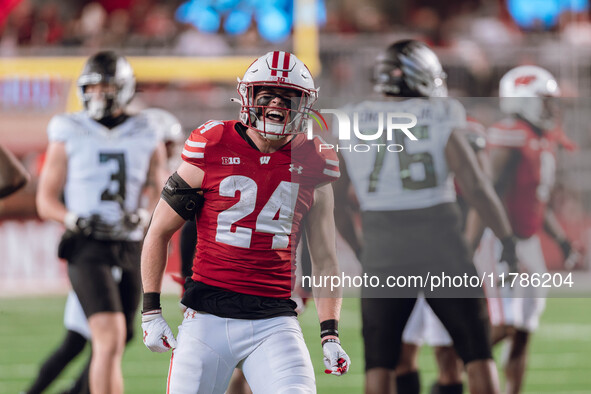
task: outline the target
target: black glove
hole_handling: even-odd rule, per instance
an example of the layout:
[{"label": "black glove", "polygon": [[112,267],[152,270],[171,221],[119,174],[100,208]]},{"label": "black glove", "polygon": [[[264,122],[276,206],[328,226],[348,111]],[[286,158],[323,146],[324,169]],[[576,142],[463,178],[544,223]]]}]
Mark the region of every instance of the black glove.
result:
[{"label": "black glove", "polygon": [[358,249],[354,251],[355,254],[358,261],[361,262],[362,250],[362,248],[358,248]]},{"label": "black glove", "polygon": [[572,246],[570,242],[565,238],[566,239],[557,240],[557,242],[559,245],[562,251],[565,260],[566,259],[570,256],[570,255],[572,251]]},{"label": "black glove", "polygon": [[126,231],[130,231],[134,230],[139,227],[144,231],[146,230],[151,220],[151,216],[150,212],[143,208],[139,208],[136,212],[129,213],[125,213],[122,221],[123,227]]},{"label": "black glove", "polygon": [[89,217],[79,217],[76,221],[76,223],[74,231],[81,234],[86,237],[95,239],[100,240],[109,239],[113,236],[114,232],[114,228],[113,226],[102,221],[99,215],[94,214]]},{"label": "black glove", "polygon": [[502,239],[501,242],[503,247],[501,256],[500,261],[502,262],[506,262],[509,268],[509,272],[518,272],[517,261],[518,261],[516,253],[516,238],[513,236],[509,236]]}]

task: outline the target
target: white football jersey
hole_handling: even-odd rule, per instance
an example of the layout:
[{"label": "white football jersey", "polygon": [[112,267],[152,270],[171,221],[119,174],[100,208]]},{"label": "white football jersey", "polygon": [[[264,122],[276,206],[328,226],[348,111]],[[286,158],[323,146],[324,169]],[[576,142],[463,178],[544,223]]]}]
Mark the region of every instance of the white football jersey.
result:
[{"label": "white football jersey", "polygon": [[[167,159],[167,166],[170,174],[174,173],[182,162],[181,154],[184,144],[186,138],[184,134],[179,120],[170,112],[160,108],[148,108],[141,111],[142,114],[147,116],[152,126],[157,130],[159,138],[167,147],[169,157]],[[169,142],[173,144],[171,149],[168,146]]]},{"label": "white football jersey", "polygon": [[[351,123],[351,140],[338,140],[339,150],[344,158],[350,178],[353,184],[362,209],[365,211],[421,209],[456,200],[453,178],[449,172],[445,157],[445,147],[453,128],[465,127],[466,115],[463,107],[457,100],[437,98],[439,99],[410,99],[402,101],[366,101],[354,106],[348,106],[343,109],[349,116]],[[408,130],[419,140],[410,140],[402,130],[397,129],[392,132],[391,140],[387,140],[388,113],[405,114],[414,114],[417,119],[416,125]],[[381,122],[383,133],[379,139],[373,140],[360,139],[353,131],[356,126],[362,135],[375,135]],[[412,119],[398,116],[391,118],[393,123],[408,124]]]},{"label": "white football jersey", "polygon": [[[116,226],[126,213],[136,212],[139,207],[142,190],[147,178],[151,157],[159,141],[157,131],[150,125],[147,117],[141,113],[131,117],[113,129],[109,129],[87,116],[84,112],[55,115],[48,125],[49,142],[64,142],[68,159],[66,184],[64,190],[64,198],[67,209],[83,217],[98,213],[102,220]],[[113,238],[135,241],[143,238],[143,229],[138,228],[130,233],[119,235]]]}]

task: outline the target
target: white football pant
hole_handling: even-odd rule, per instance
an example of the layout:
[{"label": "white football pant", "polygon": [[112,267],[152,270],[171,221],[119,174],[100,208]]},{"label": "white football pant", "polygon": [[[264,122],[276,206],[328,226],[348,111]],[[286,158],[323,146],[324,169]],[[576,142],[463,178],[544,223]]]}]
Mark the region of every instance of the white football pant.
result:
[{"label": "white football pant", "polygon": [[[517,277],[513,287],[508,287],[512,279],[505,271],[505,280],[504,287],[490,287],[490,283],[485,288],[488,304],[490,318],[492,326],[508,325],[527,332],[532,332],[536,330],[539,324],[539,320],[545,308],[547,289],[537,286],[522,286],[521,276]],[[487,278],[491,272],[496,279],[503,271],[503,267],[498,262],[502,252],[502,244],[494,235],[490,229],[486,229],[474,259],[477,268],[480,274],[486,273]],[[530,275],[534,273],[541,275],[547,272],[545,261],[542,250],[540,240],[536,234],[527,239],[517,241],[516,250],[520,272],[526,273]]]},{"label": "white football pant", "polygon": [[65,328],[78,333],[88,340],[90,341],[91,335],[87,319],[77,296],[73,290],[69,290],[64,313],[64,324]]},{"label": "white football pant", "polygon": [[424,343],[430,346],[452,346],[453,342],[449,334],[439,319],[428,304],[423,295],[420,295],[418,298],[413,310],[403,332],[403,343],[412,344],[420,346]]},{"label": "white football pant", "polygon": [[316,393],[314,373],[309,353],[296,317],[284,316],[267,319],[252,320],[224,318],[188,309],[184,312],[185,317],[179,329],[177,340],[178,344],[171,357],[167,389],[167,393],[176,394],[224,394],[233,371],[237,367],[241,368],[254,394],[303,394]]}]

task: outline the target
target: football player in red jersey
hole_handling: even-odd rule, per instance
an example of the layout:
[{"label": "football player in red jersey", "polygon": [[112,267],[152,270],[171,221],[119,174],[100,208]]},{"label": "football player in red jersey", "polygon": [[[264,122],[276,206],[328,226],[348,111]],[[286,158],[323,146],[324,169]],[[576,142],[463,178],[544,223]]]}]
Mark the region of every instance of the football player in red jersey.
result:
[{"label": "football player in red jersey", "polygon": [[[169,371],[167,391],[173,393],[224,393],[236,365],[242,369],[253,392],[274,394],[279,392],[316,393],[312,364],[295,314],[295,303],[290,300],[295,257],[294,253],[304,216],[313,266],[313,274],[324,276],[339,275],[336,258],[332,187],[327,184],[339,178],[337,155],[331,150],[319,150],[320,139],[309,140],[303,133],[310,109],[317,97],[317,91],[307,67],[291,53],[275,51],[260,57],[248,69],[238,86],[242,107],[239,121],[209,121],[191,133],[182,154],[183,162],[167,183],[153,217],[142,251],[142,278],[144,293],[142,324],[145,345],[152,351],[163,352],[174,347]],[[193,274],[182,300],[187,309],[176,340],[162,315],[159,298],[166,261],[166,246],[170,237],[197,210],[198,241],[193,267]],[[320,289],[315,295],[321,330],[322,345],[327,372],[338,376],[347,372],[351,361],[337,339],[341,300],[339,290]],[[203,200],[196,192],[197,187],[203,191]]]},{"label": "football player in red jersey", "polygon": [[[500,81],[501,110],[510,116],[493,125],[488,131],[492,174],[497,190],[502,197],[513,228],[518,240],[516,249],[520,272],[539,275],[547,272],[539,240],[536,233],[544,228],[553,236],[567,255],[571,249],[564,233],[546,206],[554,183],[556,164],[555,151],[557,143],[553,137],[552,131],[556,129],[560,113],[557,102],[560,91],[555,78],[546,70],[536,66],[519,66],[507,72]],[[506,368],[506,393],[519,393],[521,388],[526,364],[526,355],[530,334],[537,328],[541,314],[545,306],[545,295],[542,288],[516,286],[507,293],[507,289],[490,289],[499,293],[489,294],[489,310],[493,327],[493,342],[497,342],[506,337],[512,338]],[[492,272],[493,266],[495,242],[492,236],[486,233],[474,258],[481,271]],[[468,237],[477,240],[479,235],[470,235],[472,230],[468,228]]]}]

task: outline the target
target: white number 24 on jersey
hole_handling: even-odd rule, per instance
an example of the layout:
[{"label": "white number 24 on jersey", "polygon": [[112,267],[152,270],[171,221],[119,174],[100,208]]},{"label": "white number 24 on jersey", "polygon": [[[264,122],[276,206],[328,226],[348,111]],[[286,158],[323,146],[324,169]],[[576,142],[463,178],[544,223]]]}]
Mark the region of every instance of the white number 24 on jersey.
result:
[{"label": "white number 24 on jersey", "polygon": [[[220,183],[219,190],[220,196],[229,197],[235,197],[236,192],[240,192],[240,198],[238,202],[218,215],[216,237],[216,241],[237,247],[250,248],[253,229],[237,226],[235,232],[231,232],[232,225],[252,213],[255,209],[258,186],[254,180],[245,176],[233,175],[223,179]],[[288,248],[294,213],[300,184],[282,181],[275,190],[258,215],[255,231],[273,234],[272,249]]]}]

